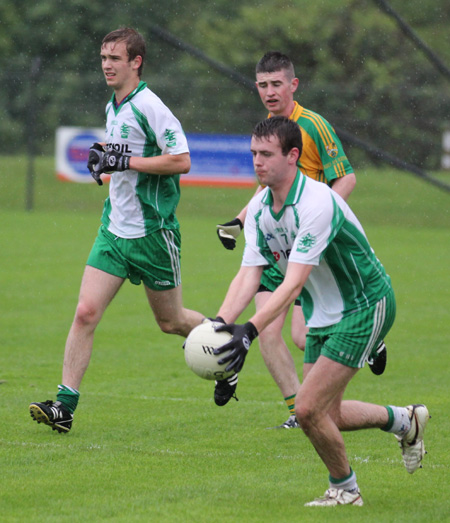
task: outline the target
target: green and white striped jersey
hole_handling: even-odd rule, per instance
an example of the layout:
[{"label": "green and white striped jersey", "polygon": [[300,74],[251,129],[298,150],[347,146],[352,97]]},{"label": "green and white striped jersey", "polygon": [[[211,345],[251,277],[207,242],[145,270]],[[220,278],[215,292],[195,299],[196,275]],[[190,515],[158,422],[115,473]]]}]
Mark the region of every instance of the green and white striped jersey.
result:
[{"label": "green and white striped jersey", "polygon": [[[105,202],[102,218],[102,222],[112,234],[124,238],[139,238],[163,228],[176,230],[179,226],[175,213],[180,198],[179,175],[157,175],[150,173],[140,173],[131,169],[126,171],[112,173],[109,189],[109,196]],[[105,139],[107,149],[114,149],[129,156],[152,157],[167,154],[179,154],[189,152],[187,141],[180,123],[161,99],[148,89],[146,83],[140,82],[137,88],[132,92],[116,107],[113,96],[106,106],[106,124]]]},{"label": "green and white striped jersey", "polygon": [[307,325],[311,327],[324,327],[338,323],[343,317],[374,305],[391,289],[391,282],[383,266],[375,255],[357,218],[343,199],[326,185],[307,177],[299,171],[283,207],[276,215],[272,210],[273,201],[270,189],[266,188],[251,200],[245,223],[245,247],[242,266],[277,265],[284,276],[289,263],[309,264],[314,266],[300,296]]}]

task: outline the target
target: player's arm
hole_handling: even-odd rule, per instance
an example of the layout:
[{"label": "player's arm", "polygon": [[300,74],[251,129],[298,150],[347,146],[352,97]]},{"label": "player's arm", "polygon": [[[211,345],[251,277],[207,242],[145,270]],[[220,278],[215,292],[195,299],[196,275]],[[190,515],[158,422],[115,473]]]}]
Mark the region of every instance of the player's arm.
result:
[{"label": "player's arm", "polygon": [[[220,326],[215,330],[229,332],[232,336],[231,340],[222,346],[213,351],[217,355],[227,353],[223,358],[219,360],[219,364],[228,363],[226,370],[238,372],[242,369],[247,353],[252,342],[266,326],[270,324],[280,313],[298,297],[314,265],[299,264],[297,263],[289,263],[285,277],[282,284],[272,294],[270,298],[262,308],[245,324],[238,324],[230,323]],[[219,316],[223,316],[226,321],[230,321],[226,316],[224,317],[219,311]],[[242,281],[237,283],[246,284]]]},{"label": "player's arm", "polygon": [[183,174],[189,172],[191,163],[190,156],[188,152],[177,154],[164,154],[152,157],[140,157],[124,155],[112,149],[104,152],[101,164],[101,172],[108,173],[123,171],[131,169],[140,172],[158,175],[164,175]]},{"label": "player's arm", "polygon": [[289,262],[287,269],[286,274],[282,283],[272,294],[270,298],[263,307],[252,316],[249,321],[253,324],[259,333],[276,318],[290,305],[297,299],[301,292],[305,283],[306,282],[313,267],[313,265],[295,263]]},{"label": "player's arm", "polygon": [[[216,225],[218,238],[222,243],[225,248],[229,250],[233,250],[236,246],[236,240],[242,231],[245,220],[247,213],[248,207],[248,203],[240,212],[235,219],[225,223]],[[258,186],[257,190],[253,196],[256,196],[263,188],[262,186]]]},{"label": "player's arm", "polygon": [[349,173],[344,176],[339,178],[334,179],[331,183],[331,188],[337,193],[346,201],[352,192],[356,184],[356,177],[354,173]]},{"label": "player's arm", "polygon": [[231,283],[223,303],[216,315],[224,319],[228,323],[233,323],[251,302],[259,287],[261,275],[263,270],[263,266],[242,266]]},{"label": "player's arm", "polygon": [[163,154],[159,156],[143,158],[145,157],[130,157],[130,167],[128,168],[144,173],[149,173],[157,175],[185,174],[189,172],[191,165],[190,154],[186,152],[187,153],[175,154]]}]

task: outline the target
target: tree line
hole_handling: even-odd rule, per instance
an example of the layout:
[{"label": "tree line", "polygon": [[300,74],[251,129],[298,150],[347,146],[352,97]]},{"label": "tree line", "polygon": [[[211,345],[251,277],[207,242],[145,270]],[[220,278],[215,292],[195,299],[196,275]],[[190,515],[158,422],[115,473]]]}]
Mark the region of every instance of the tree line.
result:
[{"label": "tree line", "polygon": [[[450,84],[413,42],[409,41],[392,20],[371,0],[318,0],[312,3],[301,0],[213,0],[167,0],[157,5],[143,1],[102,3],[95,0],[75,0],[69,3],[58,0],[42,0],[35,4],[20,0],[4,0],[0,5],[0,83],[1,87],[0,150],[2,154],[23,153],[32,139],[38,154],[53,153],[55,129],[60,125],[103,126],[105,105],[110,96],[100,69],[99,49],[103,35],[120,26],[129,25],[138,29],[146,38],[148,47],[143,79],[171,107],[188,133],[249,134],[255,123],[266,116],[257,94],[233,81],[183,49],[158,38],[152,29],[156,24],[218,62],[253,81],[255,64],[267,50],[276,49],[287,53],[295,64],[300,83],[297,99],[299,103],[323,115],[334,125],[411,163],[427,169],[439,168],[442,132],[450,120]],[[447,0],[436,0],[425,8],[422,0],[389,0],[391,4],[444,62],[450,63],[449,31],[450,6]],[[352,163],[361,161],[363,153],[353,147],[348,150]]]}]

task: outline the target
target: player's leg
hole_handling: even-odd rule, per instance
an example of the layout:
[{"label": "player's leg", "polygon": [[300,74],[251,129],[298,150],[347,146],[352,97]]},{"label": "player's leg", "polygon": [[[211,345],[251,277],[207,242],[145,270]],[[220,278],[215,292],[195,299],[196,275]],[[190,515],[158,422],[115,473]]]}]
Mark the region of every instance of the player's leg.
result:
[{"label": "player's leg", "polygon": [[124,279],[87,265],[83,275],[77,308],[75,315],[66,343],[63,367],[62,384],[78,390],[91,358],[94,334],[96,328],[102,317],[104,312],[124,282]]},{"label": "player's leg", "polygon": [[308,337],[305,353],[304,381],[297,395],[296,410],[298,421],[330,472],[330,488],[323,497],[309,504],[314,506],[347,503],[362,504],[356,482],[356,477],[349,467],[342,438],[338,433],[342,430],[356,430],[364,428],[379,428],[395,434],[400,443],[406,468],[412,473],[419,467],[424,453],[423,434],[429,416],[425,405],[411,405],[407,407],[383,406],[355,401],[342,401],[343,394],[348,383],[358,369],[362,367],[370,354],[391,328],[395,315],[395,301],[393,293],[389,293],[371,308],[347,317],[335,325],[321,329],[312,329]]},{"label": "player's leg", "polygon": [[[393,294],[384,297],[380,302],[369,309],[348,316],[335,325],[321,329],[312,329],[308,336],[304,360],[304,382],[317,371],[316,366],[321,356],[326,356],[330,360],[341,366],[357,369],[363,367],[368,354],[372,352],[380,340],[389,330],[393,323],[395,315],[395,301]],[[341,401],[341,396],[336,395],[333,402],[328,406],[328,413],[341,431],[348,431],[366,428],[384,428],[388,422],[388,410],[382,406],[351,400]]]},{"label": "player's leg", "polygon": [[308,371],[304,374],[304,378],[296,399],[296,415],[302,429],[313,445],[329,472],[330,486],[323,497],[310,502],[306,506],[332,506],[338,504],[346,504],[363,505],[355,474],[351,468],[347,456],[344,441],[337,425],[329,413],[341,400],[347,385],[358,369],[345,366],[321,355],[313,365],[308,364]]},{"label": "player's leg", "polygon": [[139,247],[140,253],[133,255],[134,266],[139,268],[133,271],[138,279],[142,279],[147,297],[158,325],[163,332],[171,334],[176,334],[186,337],[192,329],[204,320],[204,315],[184,307],[182,300],[181,271],[180,260],[181,238],[179,230],[171,230],[161,229],[139,241]]},{"label": "player's leg", "polygon": [[308,327],[306,326],[305,321],[304,315],[301,307],[299,301],[295,301],[293,309],[291,323],[291,334],[293,343],[301,350],[304,351],[306,343],[306,335],[308,331]]},{"label": "player's leg", "polygon": [[[291,354],[282,336],[282,329],[289,309],[287,308],[270,324],[259,334],[259,340],[260,350],[266,365],[275,382],[284,396],[295,394],[299,387],[300,383],[295,368],[295,364]],[[256,310],[260,310],[270,298],[272,293],[268,292],[258,292],[255,297]]]},{"label": "player's leg", "polygon": [[342,478],[350,475],[350,468],[346,454],[344,442],[338,427],[329,413],[335,403],[340,400],[348,383],[358,370],[333,361],[321,355],[304,378],[296,397],[296,415],[301,427],[312,443],[322,460],[328,468],[330,475],[336,478]]},{"label": "player's leg", "polygon": [[[297,426],[294,410],[295,404],[295,396],[300,384],[293,358],[282,336],[282,329],[289,309],[287,308],[270,324],[259,334],[259,344],[261,353],[265,363],[270,373],[281,392],[289,409],[290,417],[281,427],[288,428],[292,428]],[[256,310],[260,310],[270,298],[272,293],[267,291],[257,292],[255,299]]]},{"label": "player's leg", "polygon": [[62,383],[58,388],[57,399],[54,403],[51,399],[41,403],[37,402],[30,405],[30,415],[39,423],[43,423],[62,433],[66,433],[72,428],[73,414],[78,404],[79,394],[78,390],[91,358],[94,332],[105,310],[120,288],[124,280],[91,266],[86,265],[82,280],[76,313],[66,342],[63,366]]},{"label": "player's leg", "polygon": [[158,325],[163,332],[171,334],[176,334],[186,337],[193,328],[201,323],[205,316],[199,312],[188,309],[183,306],[182,299],[182,289],[181,285],[172,289],[155,291],[145,285],[145,289],[148,300]]}]

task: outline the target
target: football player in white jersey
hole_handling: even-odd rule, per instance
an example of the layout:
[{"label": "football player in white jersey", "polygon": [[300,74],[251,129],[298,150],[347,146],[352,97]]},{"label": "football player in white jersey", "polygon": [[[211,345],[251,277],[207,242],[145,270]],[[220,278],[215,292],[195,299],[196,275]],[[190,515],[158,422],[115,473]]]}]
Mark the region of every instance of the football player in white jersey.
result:
[{"label": "football player in white jersey", "polygon": [[101,226],[84,271],[76,313],[66,342],[62,378],[55,401],[30,404],[30,415],[39,423],[41,422],[64,434],[71,429],[74,411],[78,404],[80,384],[90,361],[95,330],[105,311],[127,278],[136,286],[142,282],[152,311],[158,325],[163,332],[185,336],[205,318],[202,314],[185,308],[182,303],[180,268],[180,231],[175,212],[180,196],[179,177],[190,170],[190,156],[186,138],[180,123],[172,113],[141,79],[146,47],[143,37],[132,28],[122,28],[108,34],[103,40],[100,53],[103,72],[107,85],[113,89],[113,95],[106,107],[106,124],[105,143],[92,145],[89,156],[88,167],[98,184],[102,185],[102,173],[110,174],[109,196],[105,202]]},{"label": "football player in white jersey", "polygon": [[[302,134],[303,148],[298,162],[303,174],[328,185],[347,201],[356,183],[356,177],[339,138],[331,125],[320,115],[298,104],[294,99],[300,80],[295,77],[294,65],[288,56],[277,51],[268,51],[256,65],[256,84],[262,103],[269,112],[269,117],[278,116],[288,117],[299,125]],[[282,331],[288,310],[284,310],[279,317],[266,328],[259,338],[260,350],[267,367],[282,394],[289,411],[289,418],[276,428],[299,428],[294,412],[296,391],[300,385],[293,358],[282,336]],[[256,309],[263,307],[273,291],[283,279],[277,267],[271,267],[264,271],[255,300]],[[241,231],[247,211],[246,206],[233,221],[217,226],[218,237],[227,249],[234,249],[237,237]],[[296,300],[292,308],[291,333],[293,344],[304,351],[307,330],[300,301]],[[216,382],[214,398],[217,405],[223,406],[233,397],[237,398],[236,391],[238,377],[234,375],[227,379]],[[383,341],[377,349],[377,357],[368,361],[371,371],[375,374],[382,374],[386,364],[386,349]],[[257,192],[263,189],[259,185]]]},{"label": "football player in white jersey", "polygon": [[[329,487],[324,496],[306,504],[310,506],[334,506],[340,504],[363,505],[355,474],[349,463],[341,431],[376,428],[395,434],[401,448],[405,466],[410,474],[419,468],[424,454],[423,433],[429,417],[428,410],[424,405],[382,406],[355,401],[343,401],[343,395],[348,383],[373,354],[379,343],[389,331],[395,318],[395,299],[389,276],[375,255],[358,220],[344,200],[327,186],[306,176],[298,169],[297,161],[302,149],[302,137],[298,125],[288,118],[276,116],[258,124],[253,131],[251,146],[255,171],[260,183],[266,186],[249,204],[244,229],[246,243],[241,268],[231,284],[218,314],[226,323],[215,330],[232,333],[232,340],[214,352],[224,355],[219,363],[228,363],[227,370],[240,371],[252,341],[288,306],[300,296],[309,331],[306,342],[302,383],[296,395],[295,414],[300,425],[329,471]],[[245,309],[257,292],[263,268],[276,265],[285,278],[261,308],[244,325],[232,324]]]}]

